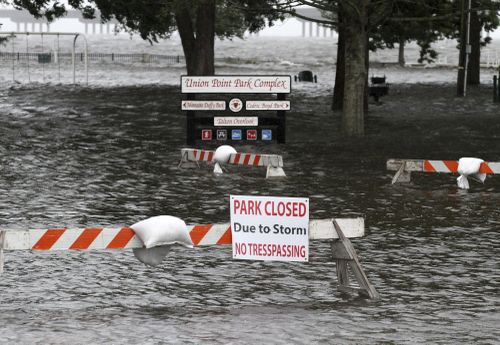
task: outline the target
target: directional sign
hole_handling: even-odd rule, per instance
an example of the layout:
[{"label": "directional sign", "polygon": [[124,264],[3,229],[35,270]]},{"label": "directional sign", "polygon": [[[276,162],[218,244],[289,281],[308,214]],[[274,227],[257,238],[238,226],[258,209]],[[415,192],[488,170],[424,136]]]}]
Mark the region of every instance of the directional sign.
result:
[{"label": "directional sign", "polygon": [[245,105],[246,110],[252,111],[259,110],[267,110],[271,111],[284,110],[290,110],[290,101],[283,101],[277,100],[275,101],[246,101],[246,107]]},{"label": "directional sign", "polygon": [[258,126],[258,117],[242,117],[238,116],[240,117],[214,117],[214,126]]},{"label": "directional sign", "polygon": [[181,109],[184,111],[197,110],[204,111],[225,110],[226,108],[226,102],[224,101],[201,101],[187,100],[183,100],[181,103]]},{"label": "directional sign", "polygon": [[280,143],[286,143],[286,115],[291,106],[291,102],[287,100],[287,94],[291,94],[291,75],[233,75],[191,76],[185,75],[180,77],[181,93],[186,95],[185,99],[181,101],[181,109],[186,112],[186,123],[187,143],[194,146],[197,140],[245,141],[250,144],[261,140],[268,143],[274,140]]}]

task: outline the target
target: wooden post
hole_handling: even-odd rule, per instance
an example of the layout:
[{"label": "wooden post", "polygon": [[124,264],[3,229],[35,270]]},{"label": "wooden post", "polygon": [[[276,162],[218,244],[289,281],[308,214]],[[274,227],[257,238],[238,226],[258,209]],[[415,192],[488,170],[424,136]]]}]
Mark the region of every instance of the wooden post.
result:
[{"label": "wooden post", "polygon": [[499,71],[497,79],[497,102],[500,102],[500,65],[499,67]]},{"label": "wooden post", "polygon": [[[277,113],[278,119],[277,140],[278,143],[285,143],[286,141],[286,111],[282,110],[278,110]],[[277,95],[277,99],[280,100],[286,100],[286,94],[278,93]]]},{"label": "wooden post", "polygon": [[[194,145],[196,140],[196,120],[195,115],[196,117],[195,111],[190,110],[188,111],[187,112],[187,121],[186,128],[187,132],[186,141],[187,145]],[[190,100],[194,100],[195,98],[195,94],[187,94],[187,99]]]},{"label": "wooden post", "polygon": [[498,102],[498,79],[496,75],[494,75],[493,78],[493,102]]},{"label": "wooden post", "polygon": [[496,90],[493,90],[495,93],[494,97],[496,97],[496,101],[499,102],[500,102],[500,65],[498,68],[498,76],[494,76],[493,79],[494,81],[496,77],[496,82],[497,83],[493,82],[493,86],[494,88],[496,84]]},{"label": "wooden post", "polygon": [[[332,219],[334,227],[338,235],[339,239],[333,241],[331,247],[333,256],[336,261],[337,268],[338,288],[339,291],[349,293],[357,293],[362,296],[375,300],[379,299],[381,297],[372,284],[371,284],[363,270],[354,248],[351,242],[344,234],[335,219]],[[349,267],[355,279],[359,286],[359,288],[349,286]]]}]

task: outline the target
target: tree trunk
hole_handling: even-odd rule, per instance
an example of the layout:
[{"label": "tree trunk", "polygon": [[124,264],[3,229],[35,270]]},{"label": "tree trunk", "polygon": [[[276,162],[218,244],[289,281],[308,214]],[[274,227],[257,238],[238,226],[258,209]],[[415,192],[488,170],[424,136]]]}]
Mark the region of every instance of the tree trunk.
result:
[{"label": "tree trunk", "polygon": [[370,52],[369,47],[369,37],[367,32],[366,36],[365,55],[365,66],[366,72],[365,76],[364,97],[363,105],[364,111],[366,115],[368,114],[369,104],[369,56]]},{"label": "tree trunk", "polygon": [[405,55],[404,57],[405,50],[405,40],[402,38],[400,38],[399,41],[399,45],[398,60],[398,64],[402,67],[406,66],[405,65]]},{"label": "tree trunk", "polygon": [[364,135],[364,111],[365,87],[367,78],[366,57],[367,31],[367,9],[369,0],[352,0],[344,7],[345,21],[345,34],[347,38],[345,44],[345,80],[342,123],[342,131],[348,136],[360,137]]},{"label": "tree trunk", "polygon": [[333,94],[332,110],[337,111],[342,111],[343,107],[344,90],[345,70],[345,33],[344,26],[342,22],[342,13],[341,4],[339,4],[338,15],[338,33],[337,56],[335,82]]},{"label": "tree trunk", "polygon": [[[469,59],[467,81],[468,85],[480,85],[480,46],[482,26],[479,19],[478,15],[476,11],[472,11],[471,14],[470,39],[471,49],[471,53]],[[474,1],[473,2],[473,7],[478,4]]]},{"label": "tree trunk", "polygon": [[176,22],[181,40],[186,61],[187,75],[214,75],[214,52],[215,30],[215,0],[198,0],[196,7],[196,18],[191,18],[190,12],[186,2],[180,2],[179,6],[175,13]]}]

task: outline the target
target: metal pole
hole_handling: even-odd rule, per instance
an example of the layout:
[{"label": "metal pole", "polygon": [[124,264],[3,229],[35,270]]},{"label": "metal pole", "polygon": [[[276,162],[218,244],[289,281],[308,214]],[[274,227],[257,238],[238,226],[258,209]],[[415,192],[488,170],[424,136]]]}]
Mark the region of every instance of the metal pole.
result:
[{"label": "metal pole", "polygon": [[13,82],[15,82],[15,50],[14,35],[11,35],[12,45],[12,72]]},{"label": "metal pole", "polygon": [[29,84],[31,82],[29,68],[29,50],[28,41],[29,33],[27,33],[26,38],[26,52],[27,66],[28,80]]},{"label": "metal pole", "polygon": [[465,41],[466,47],[465,62],[464,66],[465,70],[464,76],[463,95],[465,98],[466,94],[467,80],[468,70],[469,56],[471,52],[470,41],[470,28],[471,6],[471,0],[468,0],[467,20],[466,33],[466,43]]},{"label": "metal pole", "polygon": [[75,67],[75,47],[76,39],[78,36],[79,35],[75,35],[72,50],[72,57],[73,75],[73,84],[75,84],[75,80],[76,80],[75,76],[76,72]]},{"label": "metal pole", "polygon": [[87,87],[88,85],[88,47],[87,40],[85,36],[82,36],[84,39],[85,58],[85,68],[86,82]]},{"label": "metal pole", "polygon": [[498,94],[497,85],[498,80],[496,75],[494,75],[493,78],[493,101],[495,104],[498,100]]},{"label": "metal pole", "polygon": [[45,63],[44,59],[45,59],[44,53],[44,49],[43,32],[41,35],[41,46],[42,54],[41,52],[42,64],[42,80],[44,84],[45,82],[45,76],[44,72],[45,68],[44,67]]},{"label": "metal pole", "polygon": [[76,34],[74,38],[73,45],[72,58],[73,56],[73,82],[75,85],[75,76],[76,72],[75,63],[75,53],[76,41],[79,36],[83,37],[84,41],[84,61],[86,80],[86,84],[88,87],[88,47],[87,40],[85,36],[80,34]]},{"label": "metal pole", "polygon": [[59,35],[57,35],[57,55],[58,71],[58,82],[60,82],[60,57],[59,53],[60,49],[59,42],[60,44],[59,39]]},{"label": "metal pole", "polygon": [[497,89],[498,93],[497,95],[497,99],[500,103],[500,85],[499,87],[500,81],[500,66],[499,68],[499,75],[497,79]]}]

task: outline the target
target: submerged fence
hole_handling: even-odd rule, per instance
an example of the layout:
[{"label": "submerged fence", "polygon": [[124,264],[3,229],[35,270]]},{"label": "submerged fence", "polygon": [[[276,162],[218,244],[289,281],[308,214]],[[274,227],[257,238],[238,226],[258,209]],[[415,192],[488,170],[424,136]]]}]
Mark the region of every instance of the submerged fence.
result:
[{"label": "submerged fence", "polygon": [[[137,62],[142,63],[157,63],[176,64],[185,63],[184,57],[179,55],[166,55],[156,54],[136,53],[132,54],[120,53],[88,53],[88,60],[101,62],[103,61],[129,63],[133,63]],[[48,63],[62,61],[71,61],[72,57],[72,53],[43,52],[0,52],[0,61],[33,61],[41,63]],[[84,61],[84,52],[74,54],[77,61]]]}]

